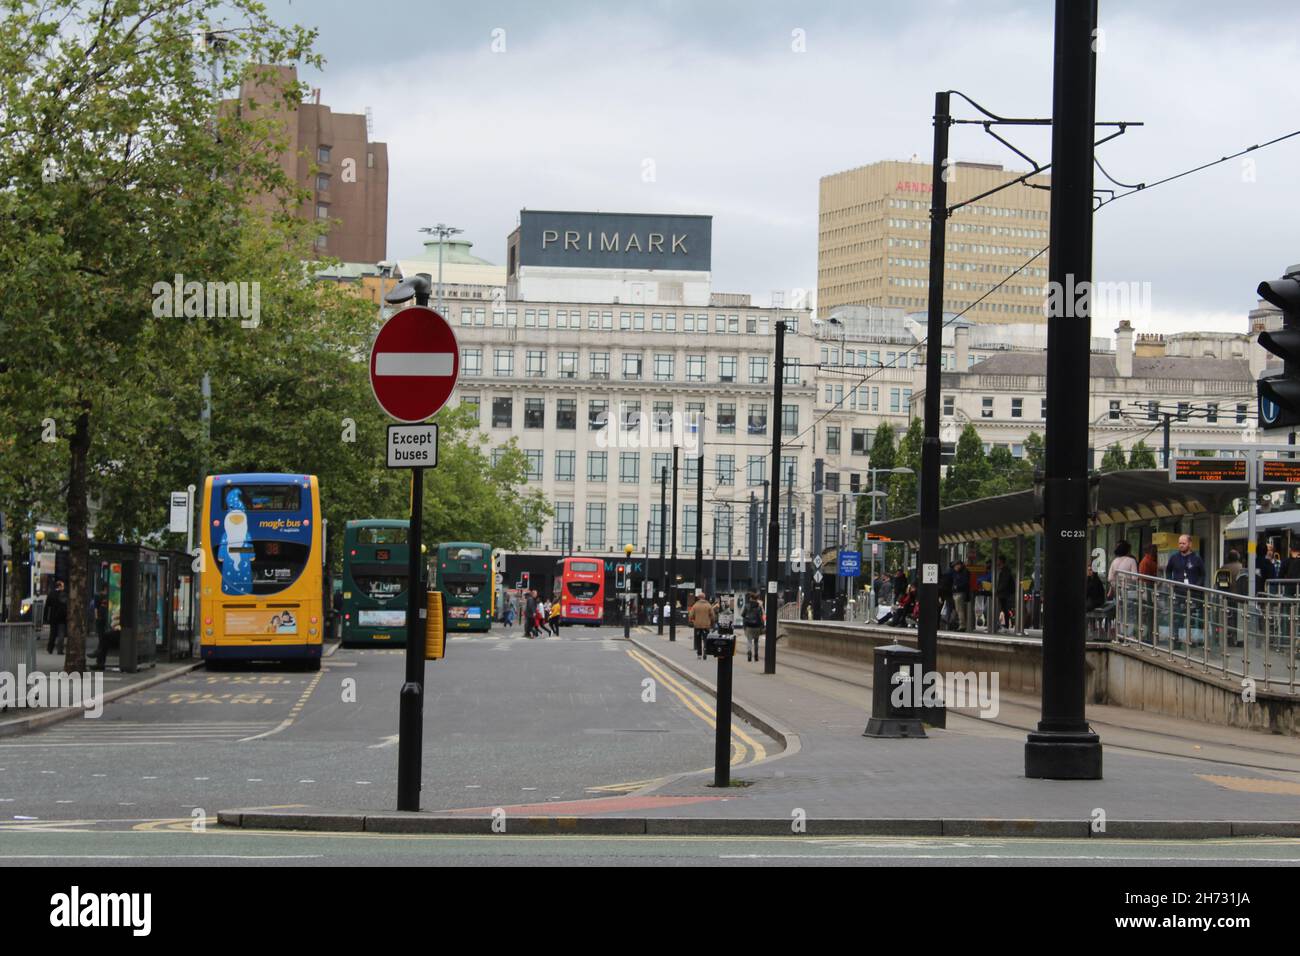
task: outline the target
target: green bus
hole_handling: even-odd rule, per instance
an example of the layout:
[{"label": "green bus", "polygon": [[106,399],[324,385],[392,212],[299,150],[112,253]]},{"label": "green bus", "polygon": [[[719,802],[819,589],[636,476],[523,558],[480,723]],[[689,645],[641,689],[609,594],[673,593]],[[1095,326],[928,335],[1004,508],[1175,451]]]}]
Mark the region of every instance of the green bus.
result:
[{"label": "green bus", "polygon": [[409,551],[408,541],[409,521],[393,519],[348,520],[345,527],[342,586],[342,625],[341,640],[344,647],[379,646],[404,646],[406,638],[407,590]]},{"label": "green bus", "polygon": [[451,542],[438,545],[436,564],[436,587],[442,594],[447,632],[485,632],[489,630],[495,611],[495,589],[491,545],[478,542]]}]

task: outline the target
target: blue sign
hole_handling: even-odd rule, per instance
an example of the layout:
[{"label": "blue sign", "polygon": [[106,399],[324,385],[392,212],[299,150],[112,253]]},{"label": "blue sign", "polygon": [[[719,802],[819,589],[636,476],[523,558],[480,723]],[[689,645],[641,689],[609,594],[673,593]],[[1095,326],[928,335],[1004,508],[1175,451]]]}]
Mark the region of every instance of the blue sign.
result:
[{"label": "blue sign", "polygon": [[861,553],[857,551],[842,551],[839,552],[839,563],[838,574],[842,577],[855,577],[860,576],[861,570]]}]

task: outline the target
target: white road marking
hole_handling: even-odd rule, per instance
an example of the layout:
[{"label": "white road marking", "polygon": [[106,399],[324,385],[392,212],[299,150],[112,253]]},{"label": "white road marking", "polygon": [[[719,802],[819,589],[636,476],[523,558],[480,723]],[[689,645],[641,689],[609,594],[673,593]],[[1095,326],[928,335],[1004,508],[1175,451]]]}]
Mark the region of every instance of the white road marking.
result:
[{"label": "white road marking", "polygon": [[248,860],[282,860],[319,859],[322,855],[246,855],[224,854],[89,854],[29,855],[7,854],[0,855],[0,859],[9,860],[150,860],[183,859],[203,860],[210,859]]},{"label": "white road marking", "polygon": [[369,745],[367,749],[382,749],[391,747],[397,745],[399,741],[399,735],[392,735],[382,739],[380,743]]}]

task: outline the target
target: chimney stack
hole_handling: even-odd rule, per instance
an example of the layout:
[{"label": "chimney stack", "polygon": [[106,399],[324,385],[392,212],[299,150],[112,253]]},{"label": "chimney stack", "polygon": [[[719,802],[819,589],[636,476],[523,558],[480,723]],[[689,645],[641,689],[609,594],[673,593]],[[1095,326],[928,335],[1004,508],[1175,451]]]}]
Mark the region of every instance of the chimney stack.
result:
[{"label": "chimney stack", "polygon": [[1115,332],[1116,336],[1116,364],[1117,374],[1123,378],[1130,378],[1133,372],[1134,340],[1134,332],[1130,320],[1121,320]]},{"label": "chimney stack", "polygon": [[966,372],[969,367],[969,326],[962,324],[954,326],[955,370],[960,373]]}]

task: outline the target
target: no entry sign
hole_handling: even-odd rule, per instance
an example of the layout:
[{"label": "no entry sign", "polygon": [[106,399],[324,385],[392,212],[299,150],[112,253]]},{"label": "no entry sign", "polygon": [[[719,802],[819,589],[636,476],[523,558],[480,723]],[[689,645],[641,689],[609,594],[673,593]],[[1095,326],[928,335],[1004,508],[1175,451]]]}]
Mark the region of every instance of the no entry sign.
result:
[{"label": "no entry sign", "polygon": [[422,306],[412,306],[398,312],[386,322],[376,337],[370,356],[370,379],[376,399],[386,413],[400,422],[420,422],[432,416],[445,404],[456,384],[459,371],[459,350],[453,330],[447,322],[433,310]]}]

